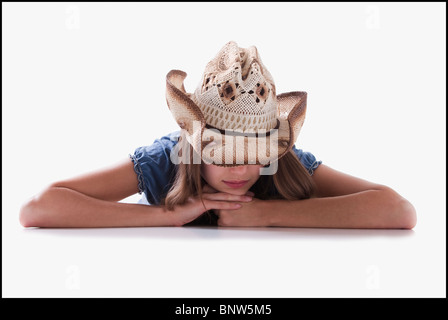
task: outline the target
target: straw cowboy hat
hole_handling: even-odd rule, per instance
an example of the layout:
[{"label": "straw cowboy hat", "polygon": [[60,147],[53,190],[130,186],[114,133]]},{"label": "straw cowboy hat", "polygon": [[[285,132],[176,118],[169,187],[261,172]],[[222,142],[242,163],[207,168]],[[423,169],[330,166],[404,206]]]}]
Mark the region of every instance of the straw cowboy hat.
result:
[{"label": "straw cowboy hat", "polygon": [[265,165],[275,161],[285,155],[293,147],[305,120],[307,92],[290,92],[277,95],[272,76],[263,64],[255,46],[241,48],[234,42],[230,40],[207,65],[197,89],[192,93],[187,93],[184,87],[185,72],[178,70],[171,70],[166,76],[166,97],[168,106],[180,128],[185,131],[188,141],[205,162],[223,166],[231,166],[247,164],[258,164]]}]

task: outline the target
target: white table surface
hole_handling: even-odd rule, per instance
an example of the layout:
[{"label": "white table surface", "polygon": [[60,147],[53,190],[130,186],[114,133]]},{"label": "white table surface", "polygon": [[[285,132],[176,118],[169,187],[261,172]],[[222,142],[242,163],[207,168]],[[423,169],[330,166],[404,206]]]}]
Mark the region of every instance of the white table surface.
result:
[{"label": "white table surface", "polygon": [[412,230],[364,230],[289,228],[238,228],[192,227],[77,229],[55,229],[23,228],[17,221],[17,205],[3,217],[3,297],[256,297],[440,297],[445,295],[445,234],[442,229],[427,233],[424,228]]}]

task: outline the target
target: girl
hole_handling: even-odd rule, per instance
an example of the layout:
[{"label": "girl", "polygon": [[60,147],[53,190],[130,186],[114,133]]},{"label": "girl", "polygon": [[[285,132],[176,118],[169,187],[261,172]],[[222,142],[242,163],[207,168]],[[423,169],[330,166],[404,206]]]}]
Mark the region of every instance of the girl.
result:
[{"label": "girl", "polygon": [[[68,180],[54,183],[23,205],[20,212],[20,223],[26,227],[108,227],[175,226],[206,224],[225,226],[261,226],[344,228],[413,228],[416,223],[415,209],[408,201],[388,187],[370,182],[339,172],[317,161],[313,154],[297,149],[294,145],[305,118],[307,96],[305,92],[293,92],[277,95],[272,76],[263,64],[255,47],[241,48],[234,42],[228,42],[207,65],[199,86],[194,93],[186,93],[183,83],[186,73],[174,69],[168,73],[166,96],[168,106],[181,130],[158,139],[150,146],[137,148],[130,158],[115,166]],[[146,203],[133,204],[117,202],[138,192],[145,193]]]}]

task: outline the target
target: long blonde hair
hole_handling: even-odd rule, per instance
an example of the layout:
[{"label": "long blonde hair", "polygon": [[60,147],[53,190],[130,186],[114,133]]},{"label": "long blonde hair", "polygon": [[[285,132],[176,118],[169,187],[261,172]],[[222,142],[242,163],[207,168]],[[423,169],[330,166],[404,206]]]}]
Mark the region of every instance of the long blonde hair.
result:
[{"label": "long blonde hair", "polygon": [[[261,175],[251,189],[255,193],[255,197],[263,200],[274,199],[297,200],[311,198],[315,192],[315,185],[310,175],[307,170],[302,164],[294,152],[291,150],[278,160],[278,169],[276,173],[272,175]],[[177,166],[177,171],[172,185],[166,196],[161,202],[170,210],[173,210],[175,205],[181,205],[186,203],[189,197],[194,196],[202,197],[202,189],[206,182],[201,175],[201,164],[195,164],[193,160],[195,151],[185,138],[181,136],[178,143],[183,144],[180,148],[181,152],[187,147],[189,151],[188,155],[178,155],[185,158],[189,156],[189,161],[180,162]]]}]

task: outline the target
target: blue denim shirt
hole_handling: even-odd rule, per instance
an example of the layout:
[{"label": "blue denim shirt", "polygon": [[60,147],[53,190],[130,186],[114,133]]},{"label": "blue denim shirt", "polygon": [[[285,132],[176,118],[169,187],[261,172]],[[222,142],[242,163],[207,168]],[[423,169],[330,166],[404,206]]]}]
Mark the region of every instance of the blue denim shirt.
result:
[{"label": "blue denim shirt", "polygon": [[[134,164],[134,169],[138,178],[138,185],[139,193],[145,193],[148,203],[152,204],[159,205],[168,192],[174,180],[176,169],[176,165],[171,162],[170,157],[170,153],[172,149],[177,143],[180,135],[180,131],[176,131],[160,138],[155,140],[153,144],[148,146],[143,146],[136,149],[133,155],[129,154]],[[317,161],[315,156],[312,153],[297,149],[294,145],[293,150],[296,154],[301,162],[308,171],[311,176],[314,171],[323,161]]]}]

